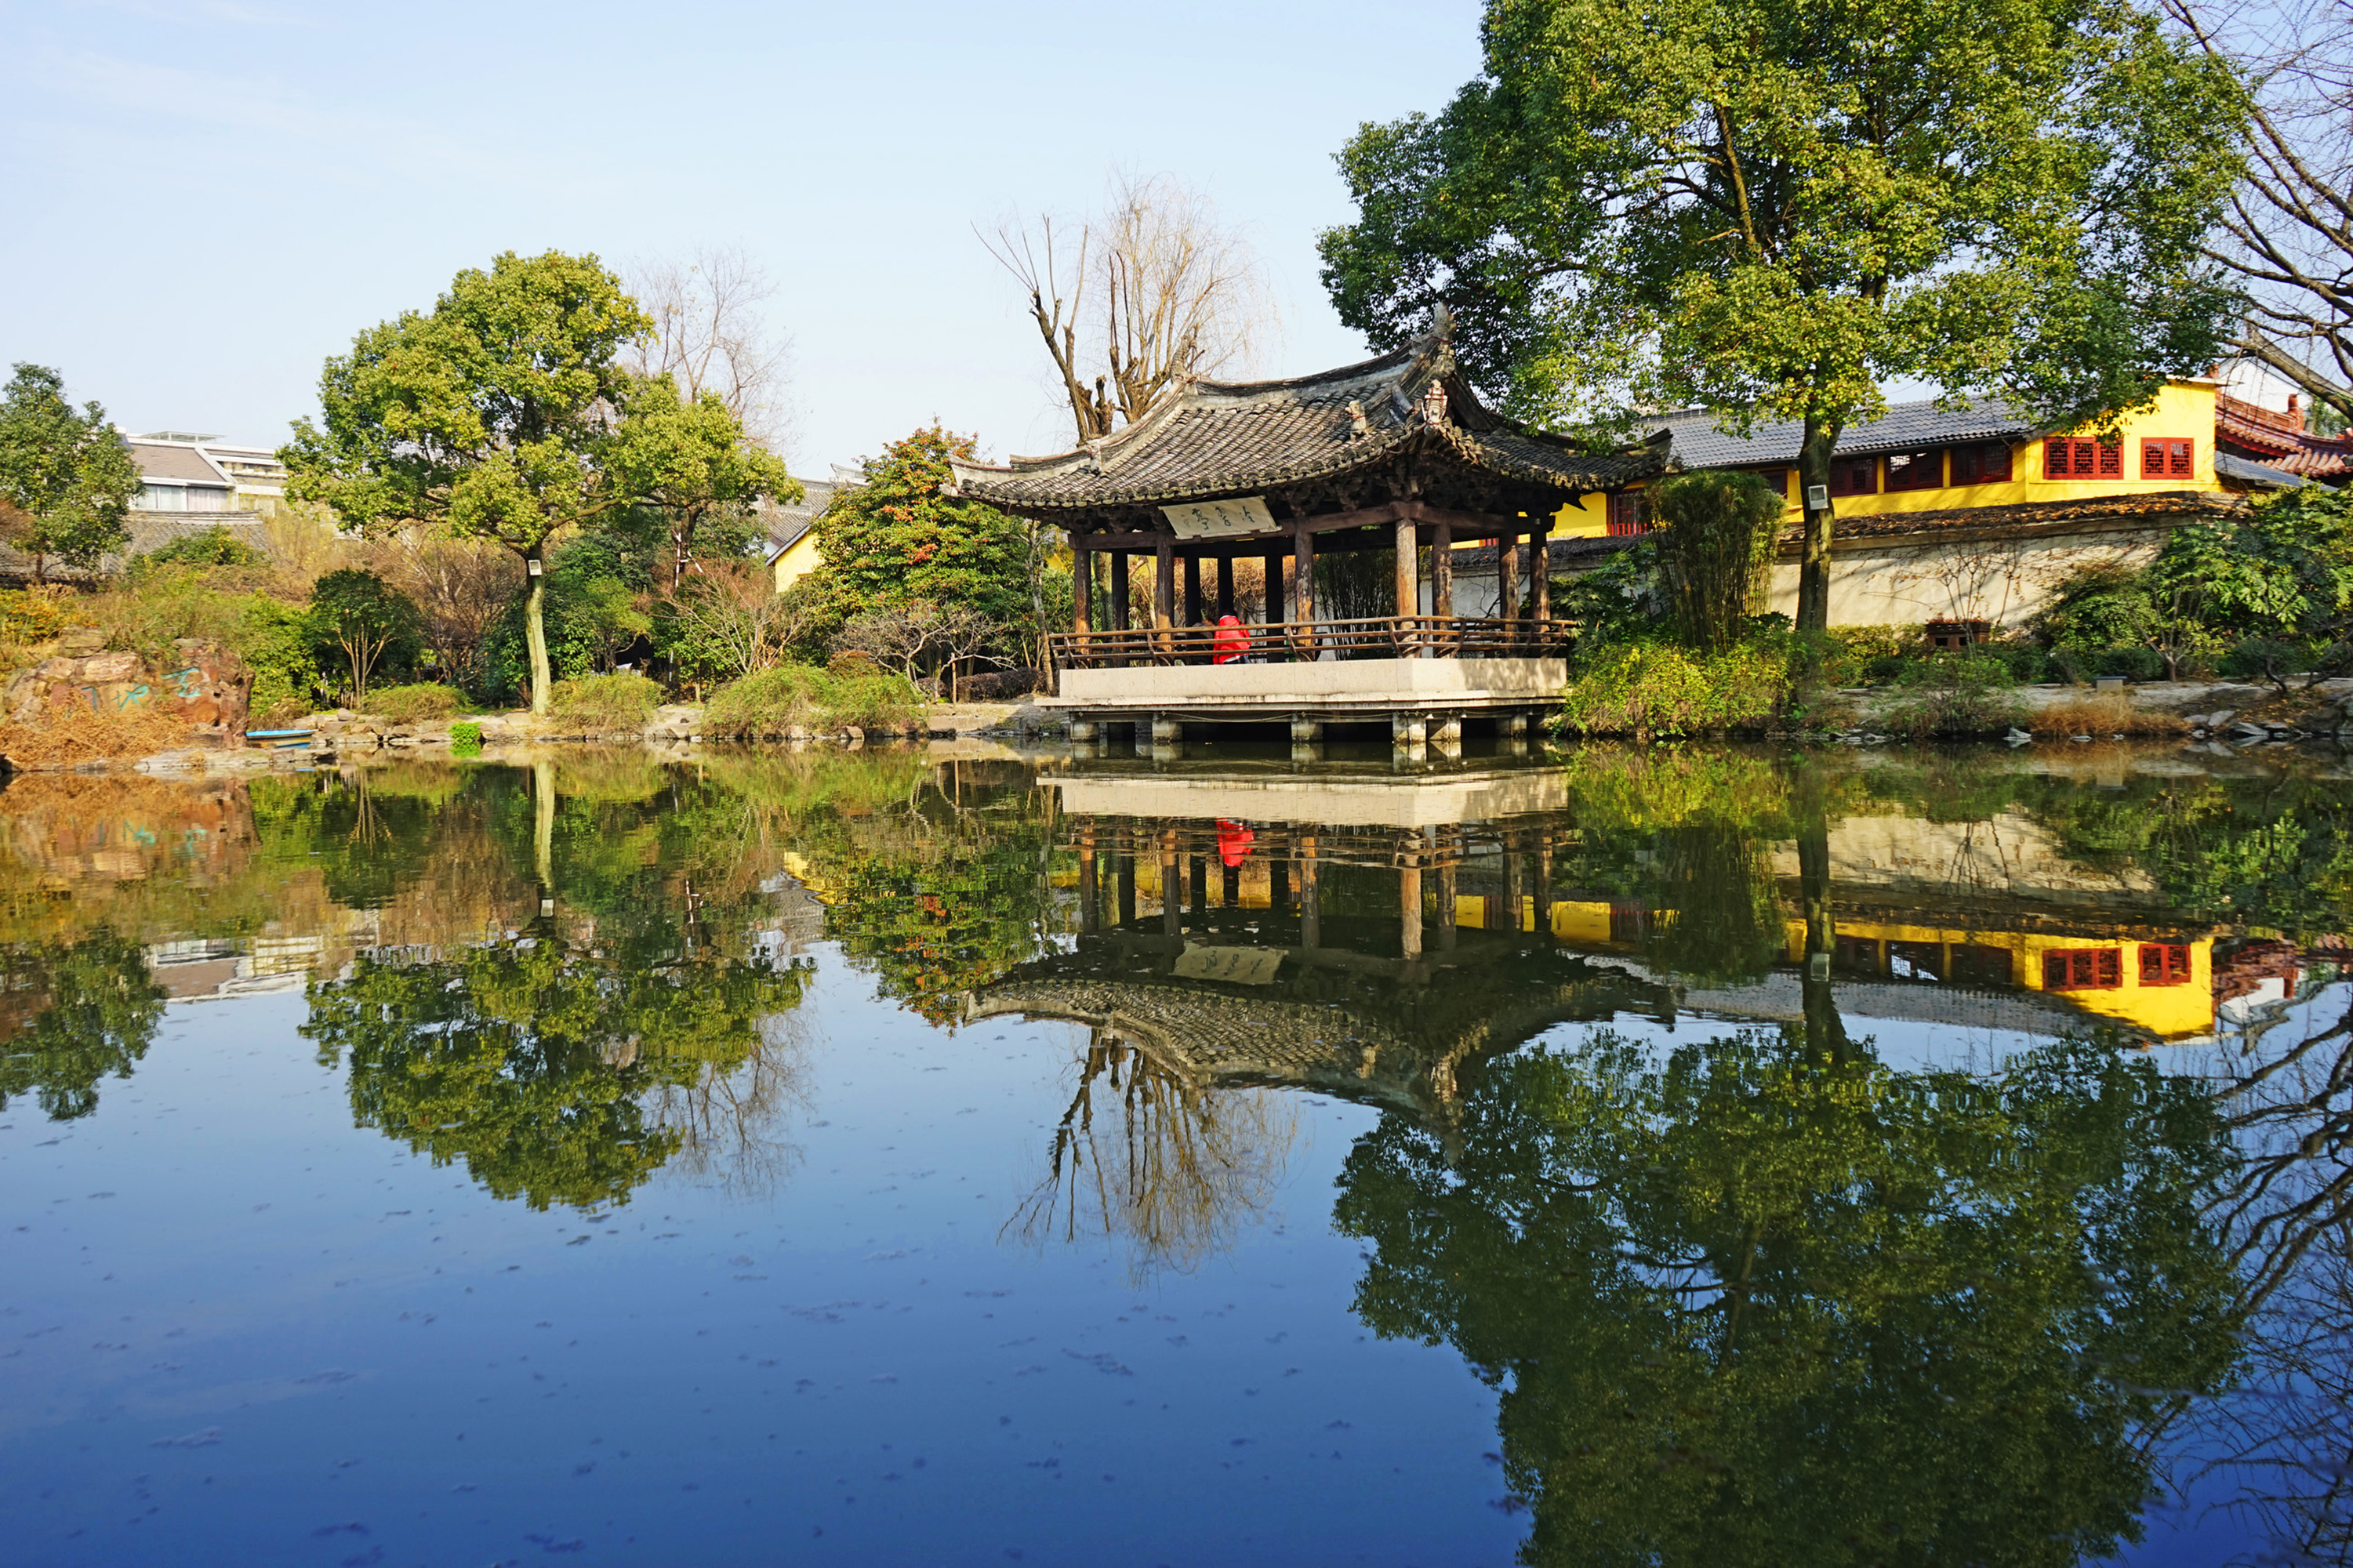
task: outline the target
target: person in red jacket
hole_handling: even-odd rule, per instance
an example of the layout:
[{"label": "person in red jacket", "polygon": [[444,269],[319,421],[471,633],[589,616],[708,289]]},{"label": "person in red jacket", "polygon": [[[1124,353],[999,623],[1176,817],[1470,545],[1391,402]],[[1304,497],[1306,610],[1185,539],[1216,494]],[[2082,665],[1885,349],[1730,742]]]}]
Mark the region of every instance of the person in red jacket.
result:
[{"label": "person in red jacket", "polygon": [[1213,663],[1221,665],[1240,660],[1248,653],[1250,643],[1249,634],[1236,616],[1227,615],[1218,620],[1213,638]]}]

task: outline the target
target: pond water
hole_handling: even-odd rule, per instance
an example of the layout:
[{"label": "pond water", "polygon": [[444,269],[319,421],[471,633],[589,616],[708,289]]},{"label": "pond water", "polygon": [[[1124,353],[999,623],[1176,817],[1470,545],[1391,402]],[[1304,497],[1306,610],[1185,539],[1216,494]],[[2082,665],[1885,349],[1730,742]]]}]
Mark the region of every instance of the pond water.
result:
[{"label": "pond water", "polygon": [[2063,753],[1599,751],[1437,763],[1197,749],[1183,759],[808,752],[677,760],[570,751],[527,764],[414,763],[227,782],[28,776],[0,790],[0,1559],[12,1563],[2343,1563],[2347,1552],[2348,927],[2353,927],[2353,804],[2333,758],[2073,747]]}]

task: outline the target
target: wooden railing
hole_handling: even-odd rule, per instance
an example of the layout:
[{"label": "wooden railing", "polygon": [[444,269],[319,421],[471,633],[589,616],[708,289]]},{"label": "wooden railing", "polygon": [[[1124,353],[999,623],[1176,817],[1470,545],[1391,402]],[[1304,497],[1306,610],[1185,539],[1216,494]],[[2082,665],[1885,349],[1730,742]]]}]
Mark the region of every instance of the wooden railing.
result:
[{"label": "wooden railing", "polygon": [[1059,668],[1076,668],[1226,663],[1310,662],[1320,658],[1564,657],[1575,640],[1573,622],[1416,616],[1233,626],[1201,626],[1049,634],[1049,651]]}]

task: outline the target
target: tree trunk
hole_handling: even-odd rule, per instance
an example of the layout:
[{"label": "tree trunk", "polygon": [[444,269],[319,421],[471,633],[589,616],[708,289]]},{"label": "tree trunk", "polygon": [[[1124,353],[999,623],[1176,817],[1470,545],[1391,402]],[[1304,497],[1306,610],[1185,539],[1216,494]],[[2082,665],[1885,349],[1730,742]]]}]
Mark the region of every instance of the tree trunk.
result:
[{"label": "tree trunk", "polygon": [[549,712],[551,673],[544,626],[545,582],[540,547],[535,546],[525,553],[528,588],[526,602],[526,637],[529,663],[530,709],[534,716],[544,716]]},{"label": "tree trunk", "polygon": [[[1811,411],[1806,417],[1799,463],[1800,499],[1806,502],[1796,626],[1799,631],[1820,633],[1828,629],[1830,600],[1830,552],[1834,528],[1834,513],[1829,501],[1831,458],[1842,426]],[[1819,510],[1810,504],[1810,494],[1818,486],[1824,501]]]}]

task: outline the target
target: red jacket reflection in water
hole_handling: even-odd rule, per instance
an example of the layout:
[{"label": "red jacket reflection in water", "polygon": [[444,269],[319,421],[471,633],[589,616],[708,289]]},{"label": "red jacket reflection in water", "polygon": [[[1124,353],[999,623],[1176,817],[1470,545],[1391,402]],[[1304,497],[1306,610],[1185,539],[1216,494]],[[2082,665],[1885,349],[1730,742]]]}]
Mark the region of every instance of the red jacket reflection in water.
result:
[{"label": "red jacket reflection in water", "polygon": [[1254,840],[1254,832],[1243,825],[1219,818],[1217,825],[1219,853],[1223,865],[1229,868],[1240,866],[1246,858]]},{"label": "red jacket reflection in water", "polygon": [[1239,660],[1247,654],[1250,644],[1249,635],[1237,616],[1228,614],[1218,620],[1213,638],[1213,663],[1220,665]]}]

